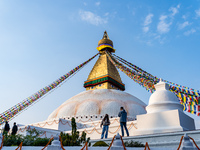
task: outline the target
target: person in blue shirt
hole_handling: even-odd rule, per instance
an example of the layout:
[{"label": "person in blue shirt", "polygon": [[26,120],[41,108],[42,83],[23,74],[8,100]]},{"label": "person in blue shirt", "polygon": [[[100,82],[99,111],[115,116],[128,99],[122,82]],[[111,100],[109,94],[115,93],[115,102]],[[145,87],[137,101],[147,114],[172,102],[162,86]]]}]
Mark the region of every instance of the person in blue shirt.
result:
[{"label": "person in blue shirt", "polygon": [[127,136],[129,136],[129,133],[126,125],[127,119],[127,113],[123,107],[122,108],[121,106],[120,111],[118,115],[119,118],[120,116],[120,123],[122,135],[123,138],[124,136],[124,129],[122,128],[125,128]]}]

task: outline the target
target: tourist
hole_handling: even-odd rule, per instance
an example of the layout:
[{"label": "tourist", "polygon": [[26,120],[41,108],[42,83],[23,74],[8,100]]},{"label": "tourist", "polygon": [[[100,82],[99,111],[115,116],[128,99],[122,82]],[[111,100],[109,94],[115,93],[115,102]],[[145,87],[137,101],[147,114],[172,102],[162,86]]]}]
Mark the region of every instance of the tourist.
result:
[{"label": "tourist", "polygon": [[7,120],[4,127],[4,130],[3,135],[8,134],[8,133],[10,129],[10,127]]},{"label": "tourist", "polygon": [[[102,128],[102,125],[103,125],[103,130],[102,130],[101,139],[103,139],[104,138],[104,133],[105,133],[105,138],[107,138],[108,134],[109,125],[110,125],[109,115],[107,114],[104,116],[103,120],[101,121],[101,124],[100,127]],[[106,132],[106,133],[105,133]]]},{"label": "tourist", "polygon": [[16,135],[16,134],[18,130],[18,128],[15,121],[12,129],[12,133],[10,134],[15,135]]},{"label": "tourist", "polygon": [[127,136],[129,136],[129,133],[126,125],[127,119],[127,113],[123,107],[122,108],[121,106],[120,111],[118,115],[119,118],[120,116],[120,123],[122,135],[123,138],[124,136],[124,131],[123,126],[125,128]]}]

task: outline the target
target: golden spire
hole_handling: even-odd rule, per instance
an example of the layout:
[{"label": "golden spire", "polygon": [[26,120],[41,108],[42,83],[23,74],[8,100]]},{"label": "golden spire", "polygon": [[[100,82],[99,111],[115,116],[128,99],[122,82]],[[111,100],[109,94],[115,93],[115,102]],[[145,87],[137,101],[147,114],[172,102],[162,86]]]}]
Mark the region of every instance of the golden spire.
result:
[{"label": "golden spire", "polygon": [[109,39],[107,32],[108,31],[104,31],[104,34],[102,39]]},{"label": "golden spire", "polygon": [[112,40],[110,40],[106,31],[105,31],[103,35],[103,38],[98,42],[98,46],[97,49],[100,53],[101,52],[105,50],[106,50],[110,52],[115,52],[115,49],[113,48],[113,44]]},{"label": "golden spire", "polygon": [[[103,89],[108,89],[125,90],[125,87],[121,80],[120,76],[116,68],[109,59],[105,52],[104,51],[106,50],[110,52],[114,52],[113,46],[113,43],[109,38],[106,31],[105,31],[102,39],[99,41],[98,46],[102,48],[99,49],[97,48],[100,52],[100,55],[89,75],[87,81],[84,82],[84,88],[85,86],[86,90]],[[100,46],[104,46],[106,47],[102,47]]]}]

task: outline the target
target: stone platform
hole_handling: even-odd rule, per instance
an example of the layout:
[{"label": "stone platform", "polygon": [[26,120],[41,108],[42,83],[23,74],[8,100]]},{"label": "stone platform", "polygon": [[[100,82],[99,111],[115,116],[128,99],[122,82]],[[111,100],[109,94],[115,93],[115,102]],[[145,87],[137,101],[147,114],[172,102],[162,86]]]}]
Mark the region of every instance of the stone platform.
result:
[{"label": "stone platform", "polygon": [[[174,132],[158,134],[152,134],[136,136],[124,137],[123,140],[125,141],[129,141],[133,140],[134,141],[138,141],[144,144],[147,142],[148,142],[149,146],[152,148],[160,147],[165,148],[175,148],[177,149],[181,138],[186,132],[187,134],[187,135],[193,138],[199,147],[200,145],[200,130],[195,130],[193,131],[186,131]],[[112,139],[113,138],[108,138],[110,139],[102,139],[107,143],[111,143]],[[92,145],[96,142],[100,140],[99,139],[97,140],[92,140],[90,141]]]}]

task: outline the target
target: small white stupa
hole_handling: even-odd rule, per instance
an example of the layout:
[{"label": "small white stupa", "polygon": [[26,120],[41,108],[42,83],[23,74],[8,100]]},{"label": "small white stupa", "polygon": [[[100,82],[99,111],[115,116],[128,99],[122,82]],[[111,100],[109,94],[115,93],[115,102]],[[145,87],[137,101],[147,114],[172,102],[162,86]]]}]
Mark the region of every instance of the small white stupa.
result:
[{"label": "small white stupa", "polygon": [[147,114],[137,116],[137,123],[138,129],[136,132],[137,135],[161,133],[179,131],[195,130],[195,127],[194,120],[183,112],[183,107],[179,102],[177,96],[173,93],[169,91],[169,85],[162,81],[162,79],[161,78],[160,82],[155,85],[156,91],[151,95],[148,106],[146,107],[147,113]]}]

